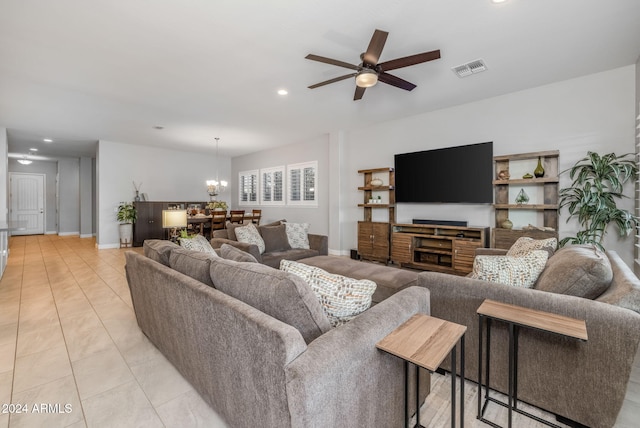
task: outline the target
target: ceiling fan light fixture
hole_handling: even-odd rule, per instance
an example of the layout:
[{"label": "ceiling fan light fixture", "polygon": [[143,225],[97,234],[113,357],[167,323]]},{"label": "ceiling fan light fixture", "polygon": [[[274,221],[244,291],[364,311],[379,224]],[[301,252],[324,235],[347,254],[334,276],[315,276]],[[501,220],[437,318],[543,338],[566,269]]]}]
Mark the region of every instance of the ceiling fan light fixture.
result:
[{"label": "ceiling fan light fixture", "polygon": [[362,88],[366,88],[374,86],[378,81],[378,77],[377,73],[373,70],[369,69],[362,69],[356,76],[356,85]]},{"label": "ceiling fan light fixture", "polygon": [[21,164],[24,165],[30,165],[32,162],[33,161],[26,158],[16,160]]}]

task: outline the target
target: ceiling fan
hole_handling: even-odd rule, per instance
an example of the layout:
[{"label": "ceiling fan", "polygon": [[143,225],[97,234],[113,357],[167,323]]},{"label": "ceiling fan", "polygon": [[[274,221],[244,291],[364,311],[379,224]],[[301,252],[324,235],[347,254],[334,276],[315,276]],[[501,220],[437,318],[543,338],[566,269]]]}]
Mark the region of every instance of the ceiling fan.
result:
[{"label": "ceiling fan", "polygon": [[353,101],[362,99],[366,88],[374,86],[379,81],[409,91],[413,90],[416,85],[386,72],[389,71],[434,60],[440,58],[440,50],[436,50],[378,63],[380,55],[384,47],[389,32],[376,29],[365,52],[360,55],[361,63],[357,66],[345,62],[311,54],[304,57],[307,59],[334,65],[355,70],[355,72],[315,84],[307,87],[311,89],[354,77],[356,81],[356,88]]}]

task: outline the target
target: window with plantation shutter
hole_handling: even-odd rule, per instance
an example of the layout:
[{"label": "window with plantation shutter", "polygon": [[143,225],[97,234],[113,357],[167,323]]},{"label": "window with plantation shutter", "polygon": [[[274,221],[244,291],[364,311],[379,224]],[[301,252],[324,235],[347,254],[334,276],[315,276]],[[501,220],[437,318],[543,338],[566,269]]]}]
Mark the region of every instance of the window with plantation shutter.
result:
[{"label": "window with plantation shutter", "polygon": [[258,205],[258,170],[254,170],[252,171],[245,171],[239,173],[239,205]]},{"label": "window with plantation shutter", "polygon": [[260,170],[260,205],[284,205],[285,201],[284,186],[285,166],[280,166],[278,167],[268,168]]},{"label": "window with plantation shutter", "polygon": [[318,206],[317,195],[317,161],[287,165],[288,191],[287,203],[290,205]]}]

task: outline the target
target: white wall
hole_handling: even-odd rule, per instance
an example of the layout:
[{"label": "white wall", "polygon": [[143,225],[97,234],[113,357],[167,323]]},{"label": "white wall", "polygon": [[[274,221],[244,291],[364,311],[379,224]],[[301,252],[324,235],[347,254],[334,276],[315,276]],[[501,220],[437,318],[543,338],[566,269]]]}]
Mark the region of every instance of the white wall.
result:
[{"label": "white wall", "polygon": [[[634,152],[635,110],[635,65],[604,72],[463,105],[370,126],[365,129],[348,132],[344,149],[344,163],[349,174],[342,180],[341,189],[347,197],[342,205],[344,220],[340,251],[345,253],[357,244],[357,221],[362,219],[362,209],[357,208],[357,204],[362,202],[362,192],[357,191],[357,187],[362,185],[362,177],[356,171],[360,169],[393,166],[394,154],[490,141],[494,141],[494,155],[560,149],[560,171],[570,167],[590,150],[605,153],[615,152],[619,154]],[[493,208],[487,205],[423,204],[398,204],[396,222],[410,222],[414,218],[425,218],[455,220],[467,220],[470,225],[493,226]],[[619,241],[612,229],[604,245],[609,249],[616,250],[631,267],[633,259],[633,239]],[[566,216],[564,211],[560,218],[560,237],[575,233],[575,223],[565,224]],[[561,176],[561,188],[569,185],[568,177]],[[632,199],[621,204],[628,209],[633,209]],[[628,194],[633,194],[630,186]]]},{"label": "white wall", "polygon": [[[310,224],[310,232],[327,235],[329,231],[329,175],[335,172],[329,169],[329,139],[327,135],[323,135],[298,144],[283,146],[273,149],[233,158],[231,180],[233,193],[231,200],[234,208],[250,210],[254,208],[262,209],[262,217],[261,224],[283,219],[293,222],[306,222]],[[294,207],[286,205],[278,206],[238,206],[238,172],[305,162],[318,160],[318,207]]]},{"label": "white wall", "polygon": [[0,127],[0,223],[8,221],[8,196],[9,192],[8,187],[9,183],[8,176],[8,145],[6,128]]},{"label": "white wall", "polygon": [[80,235],[80,217],[81,213],[80,204],[80,158],[60,158],[58,161],[58,234],[62,236],[69,235]]},{"label": "white wall", "polygon": [[[97,159],[97,221],[98,225],[97,244],[99,248],[114,248],[119,246],[118,224],[116,220],[117,207],[121,201],[132,201],[135,195],[134,181],[138,184],[142,183],[140,191],[148,194],[148,200],[163,201],[183,200],[188,201],[209,201],[205,181],[214,178],[216,173],[216,160],[214,152],[210,155],[142,146],[105,141],[99,141]],[[218,161],[220,179],[231,176],[230,158],[220,157]],[[218,196],[219,200],[229,201],[229,190]]]}]

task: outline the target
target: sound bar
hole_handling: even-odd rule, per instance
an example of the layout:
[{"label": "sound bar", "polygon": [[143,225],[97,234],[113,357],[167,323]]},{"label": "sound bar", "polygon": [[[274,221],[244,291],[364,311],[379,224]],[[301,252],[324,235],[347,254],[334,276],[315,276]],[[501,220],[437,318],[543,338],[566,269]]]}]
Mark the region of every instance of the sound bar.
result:
[{"label": "sound bar", "polygon": [[412,222],[414,224],[418,224],[439,225],[448,226],[467,227],[469,222],[465,221],[443,220],[420,219],[413,219]]}]

